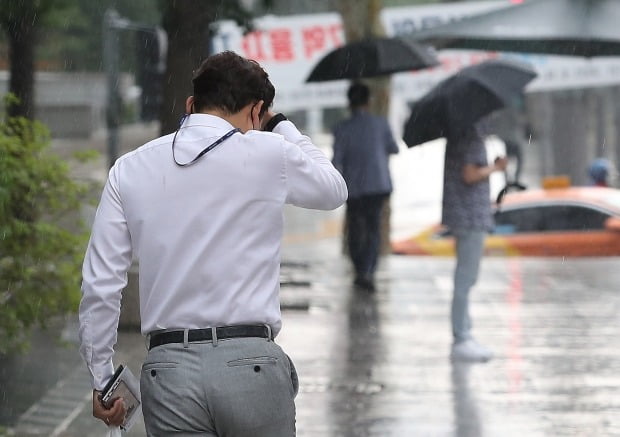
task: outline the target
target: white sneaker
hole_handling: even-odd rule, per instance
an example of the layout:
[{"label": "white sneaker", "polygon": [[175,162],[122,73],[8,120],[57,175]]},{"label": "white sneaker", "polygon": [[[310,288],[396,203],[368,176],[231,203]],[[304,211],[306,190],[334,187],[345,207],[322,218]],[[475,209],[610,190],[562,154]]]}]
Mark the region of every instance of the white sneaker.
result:
[{"label": "white sneaker", "polygon": [[451,358],[458,361],[479,362],[485,362],[490,360],[493,356],[493,354],[491,350],[472,339],[457,343],[452,345]]}]

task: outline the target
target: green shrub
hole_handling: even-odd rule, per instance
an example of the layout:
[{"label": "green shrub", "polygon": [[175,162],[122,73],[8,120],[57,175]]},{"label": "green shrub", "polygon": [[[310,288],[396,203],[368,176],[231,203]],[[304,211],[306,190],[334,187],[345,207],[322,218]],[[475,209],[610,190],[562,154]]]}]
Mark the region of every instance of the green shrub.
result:
[{"label": "green shrub", "polygon": [[71,179],[68,164],[49,152],[50,136],[48,129],[41,123],[23,118],[11,118],[0,123],[0,353],[25,346],[31,329],[36,326],[44,327],[51,319],[76,311],[80,297],[81,262],[88,236],[79,214],[81,201],[86,191],[86,186],[77,183]]}]

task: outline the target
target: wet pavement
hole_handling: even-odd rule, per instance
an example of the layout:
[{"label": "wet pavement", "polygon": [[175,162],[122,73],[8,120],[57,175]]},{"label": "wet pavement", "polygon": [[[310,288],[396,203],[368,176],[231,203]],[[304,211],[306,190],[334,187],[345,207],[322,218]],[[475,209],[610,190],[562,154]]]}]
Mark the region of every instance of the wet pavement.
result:
[{"label": "wet pavement", "polygon": [[[294,360],[300,377],[300,392],[297,398],[297,427],[299,436],[361,437],[380,436],[620,436],[620,258],[564,259],[524,258],[484,258],[477,286],[472,291],[472,312],[476,337],[495,351],[495,358],[487,364],[459,364],[450,362],[449,309],[453,260],[449,258],[383,256],[374,295],[352,289],[350,266],[342,255],[338,231],[342,210],[329,213],[305,212],[291,208],[286,210],[287,227],[283,255],[282,288],[283,328],[277,340]],[[26,356],[6,358],[0,364],[0,426],[9,427],[2,434],[22,436],[106,436],[106,427],[92,418],[87,373],[77,354],[75,319],[71,319],[34,338],[32,350]],[[145,351],[143,338],[137,332],[120,332],[116,362],[127,362],[136,374]],[[143,424],[140,420],[127,436],[145,436]],[[55,342],[53,333],[61,333],[65,343]]]},{"label": "wet pavement", "polygon": [[452,364],[448,358],[450,339],[448,326],[452,259],[389,257],[382,262],[378,292],[372,297],[349,289],[348,265],[336,262],[338,251],[324,247],[313,258],[315,283],[309,313],[285,314],[285,329],[280,340],[296,360],[303,383],[298,403],[298,435],[319,436],[590,436],[620,435],[620,342],[617,337],[620,305],[618,259],[571,260],[486,259],[472,301],[476,336],[495,351],[496,358],[487,364],[465,365]]},{"label": "wet pavement", "polygon": [[[328,238],[310,243],[286,245],[282,295],[284,328],[277,340],[295,361],[302,382],[297,400],[298,436],[620,436],[620,342],[618,335],[620,307],[618,258],[575,260],[486,258],[479,283],[473,294],[472,307],[477,337],[494,350],[497,357],[487,364],[452,364],[448,357],[450,342],[448,324],[452,259],[386,256],[378,275],[378,289],[374,296],[351,289],[349,266],[340,256],[338,238]],[[14,435],[105,436],[105,428],[91,418],[86,373],[81,363],[60,373],[50,369],[48,360],[41,360],[27,372],[41,372],[62,382],[53,389],[61,400],[74,402],[63,409],[65,416],[52,419],[53,427],[42,431],[41,420],[55,409],[43,403],[18,419]],[[117,362],[126,361],[136,373],[145,350],[141,335],[125,331],[120,335]],[[140,421],[128,435],[144,436],[143,425]],[[61,349],[65,355],[76,354],[75,347]]]}]

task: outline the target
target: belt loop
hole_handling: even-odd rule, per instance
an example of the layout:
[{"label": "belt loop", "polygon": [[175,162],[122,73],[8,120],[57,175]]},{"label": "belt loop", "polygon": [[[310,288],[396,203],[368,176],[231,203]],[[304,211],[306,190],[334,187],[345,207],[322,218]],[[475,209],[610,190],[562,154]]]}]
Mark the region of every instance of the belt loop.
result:
[{"label": "belt loop", "polygon": [[212,327],[211,329],[212,337],[212,341],[213,347],[216,347],[218,344],[217,329],[216,327]]},{"label": "belt loop", "polygon": [[271,326],[268,324],[263,325],[267,328],[267,340],[268,342],[272,340],[272,333]]},{"label": "belt loop", "polygon": [[148,352],[150,349],[150,343],[151,335],[149,332],[145,337],[145,347]]},{"label": "belt loop", "polygon": [[183,332],[183,346],[184,348],[188,348],[189,347],[189,343],[188,338],[189,329],[185,328]]}]

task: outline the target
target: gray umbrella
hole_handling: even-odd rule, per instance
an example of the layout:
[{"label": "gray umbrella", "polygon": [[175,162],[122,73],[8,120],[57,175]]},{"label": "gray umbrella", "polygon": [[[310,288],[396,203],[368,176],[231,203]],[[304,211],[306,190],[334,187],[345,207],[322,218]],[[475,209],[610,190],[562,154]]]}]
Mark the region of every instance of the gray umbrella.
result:
[{"label": "gray umbrella", "polygon": [[375,77],[399,72],[417,70],[432,67],[439,64],[433,49],[415,42],[397,37],[378,37],[370,39],[352,42],[333,50],[325,55],[312,70],[306,82],[318,82],[343,79],[354,79]]},{"label": "gray umbrella", "polygon": [[438,48],[453,48],[552,54],[588,57],[620,55],[620,0],[529,0],[524,3],[465,18],[458,21],[428,29],[411,35],[413,40],[429,43]]}]

